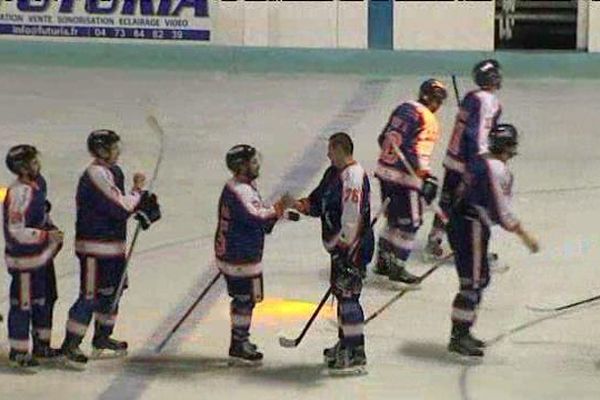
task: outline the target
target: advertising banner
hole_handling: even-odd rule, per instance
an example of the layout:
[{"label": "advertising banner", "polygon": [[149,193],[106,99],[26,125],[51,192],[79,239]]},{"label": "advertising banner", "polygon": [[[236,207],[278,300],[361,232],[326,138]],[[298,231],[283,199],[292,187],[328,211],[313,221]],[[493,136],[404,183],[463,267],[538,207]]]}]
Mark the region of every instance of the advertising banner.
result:
[{"label": "advertising banner", "polygon": [[210,25],[208,0],[0,0],[0,38],[31,37],[92,38],[97,39],[204,42],[210,42]]}]

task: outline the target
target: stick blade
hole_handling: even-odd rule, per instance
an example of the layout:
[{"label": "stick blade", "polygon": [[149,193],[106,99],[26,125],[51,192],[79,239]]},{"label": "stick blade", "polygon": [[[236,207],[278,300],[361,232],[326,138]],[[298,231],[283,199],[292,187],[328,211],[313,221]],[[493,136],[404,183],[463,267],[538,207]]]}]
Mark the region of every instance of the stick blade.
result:
[{"label": "stick blade", "polygon": [[538,312],[548,312],[559,311],[555,308],[549,307],[540,307],[528,305],[526,305],[526,308],[531,311]]},{"label": "stick blade", "polygon": [[281,347],[288,348],[293,348],[297,347],[297,343],[296,340],[283,337],[282,335],[280,338],[279,336],[279,343]]},{"label": "stick blade", "polygon": [[146,121],[147,123],[154,131],[159,132],[162,134],[162,130],[155,116],[153,115],[149,115],[146,117]]},{"label": "stick blade", "polygon": [[156,346],[154,350],[155,354],[157,354],[161,353],[165,346],[166,346],[167,342],[167,340],[164,340]]}]

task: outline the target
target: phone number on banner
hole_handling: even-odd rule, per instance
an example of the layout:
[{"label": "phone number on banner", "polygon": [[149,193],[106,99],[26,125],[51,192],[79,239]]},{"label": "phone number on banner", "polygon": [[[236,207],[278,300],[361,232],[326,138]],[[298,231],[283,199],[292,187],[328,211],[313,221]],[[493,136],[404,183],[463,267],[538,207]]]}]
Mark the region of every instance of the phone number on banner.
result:
[{"label": "phone number on banner", "polygon": [[139,39],[162,40],[177,40],[210,41],[210,30],[180,29],[161,29],[139,28],[101,27],[58,25],[34,25],[12,24],[0,24],[0,34],[9,35],[40,36],[67,37],[117,38],[118,39]]}]

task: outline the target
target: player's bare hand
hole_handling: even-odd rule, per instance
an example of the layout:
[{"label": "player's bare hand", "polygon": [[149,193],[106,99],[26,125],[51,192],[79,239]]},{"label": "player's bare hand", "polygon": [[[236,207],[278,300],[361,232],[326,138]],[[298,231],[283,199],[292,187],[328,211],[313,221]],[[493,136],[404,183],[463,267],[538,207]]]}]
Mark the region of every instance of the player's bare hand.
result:
[{"label": "player's bare hand", "polygon": [[292,208],[299,212],[303,214],[308,215],[310,210],[310,203],[308,199],[309,198],[304,198],[295,201],[292,206]]},{"label": "player's bare hand", "polygon": [[303,207],[302,202],[300,200],[296,200],[291,207],[292,208],[295,210],[300,211]]},{"label": "player's bare hand", "polygon": [[133,190],[138,191],[142,191],[144,188],[146,180],[146,176],[142,173],[138,172],[134,174],[133,179]]},{"label": "player's bare hand", "polygon": [[49,240],[53,242],[55,242],[62,243],[64,239],[64,234],[62,231],[58,230],[52,230],[48,231]]}]

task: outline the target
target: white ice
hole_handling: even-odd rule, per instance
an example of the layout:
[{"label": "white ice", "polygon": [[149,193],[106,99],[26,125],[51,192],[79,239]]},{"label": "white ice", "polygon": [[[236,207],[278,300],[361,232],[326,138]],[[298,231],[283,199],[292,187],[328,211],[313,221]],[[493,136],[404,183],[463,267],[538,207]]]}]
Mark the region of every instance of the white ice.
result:
[{"label": "white ice", "polygon": [[[55,312],[53,344],[58,346],[62,340],[67,312],[78,291],[78,265],[73,254],[75,184],[88,159],[84,139],[93,128],[114,128],[123,138],[122,164],[130,177],[135,170],[151,171],[158,152],[158,139],[143,122],[147,112],[154,113],[167,133],[164,160],[155,189],[163,207],[163,220],[140,237],[130,268],[130,287],[124,296],[115,335],[129,341],[132,350],[126,359],[91,361],[84,373],[46,367],[33,377],[16,374],[7,366],[7,332],[5,321],[0,331],[0,399],[263,399],[537,399],[599,399],[600,343],[597,339],[600,318],[593,307],[581,307],[575,312],[546,319],[504,336],[510,330],[546,316],[526,309],[525,305],[560,305],[598,294],[599,222],[598,200],[600,160],[598,156],[600,116],[596,105],[600,82],[584,80],[514,80],[508,77],[501,93],[505,121],[511,121],[523,132],[519,156],[513,161],[517,190],[515,206],[525,226],[541,240],[542,253],[531,257],[515,236],[495,231],[492,247],[511,268],[506,274],[496,275],[484,298],[475,332],[484,339],[499,338],[479,365],[468,365],[449,356],[445,350],[450,330],[450,305],[458,286],[453,267],[443,267],[422,284],[422,290],[408,294],[366,327],[368,376],[335,380],[325,375],[320,351],[336,341],[333,310],[328,308],[297,349],[282,349],[276,341],[279,334],[296,337],[308,316],[286,317],[257,312],[252,329],[253,339],[266,352],[263,367],[248,369],[226,366],[229,333],[229,303],[221,283],[159,356],[151,352],[214,273],[212,247],[218,196],[228,175],[223,154],[234,144],[245,142],[258,146],[264,158],[260,187],[265,198],[272,198],[276,189],[291,186],[304,188],[297,195],[307,194],[319,175],[296,182],[282,182],[287,171],[303,161],[322,162],[319,176],[325,167],[327,125],[335,120],[366,78],[357,76],[296,75],[232,75],[202,72],[74,69],[4,66],[0,79],[0,154],[4,155],[10,146],[24,141],[37,145],[43,153],[43,172],[48,181],[54,221],[66,231],[66,245],[57,260],[59,298]],[[327,287],[328,259],[321,247],[318,221],[281,224],[267,240],[264,261],[266,298],[317,302]],[[376,137],[396,103],[412,98],[423,76],[397,77],[384,84],[381,95],[349,130],[356,142],[356,157],[371,172],[377,155]],[[367,315],[395,293],[370,274],[362,298]],[[457,106],[451,98],[440,113],[444,136],[436,151],[435,169],[441,176],[441,158]],[[8,312],[8,274],[2,273],[0,292],[1,313]],[[426,268],[415,251],[410,269],[421,274]],[[0,184],[8,185],[13,178],[1,167]],[[373,206],[379,203],[377,182],[373,180]],[[301,154],[320,142],[319,154]],[[466,78],[459,81],[462,91],[471,85]],[[420,235],[421,244],[430,220],[430,215]],[[83,350],[89,350],[89,331]]]}]

